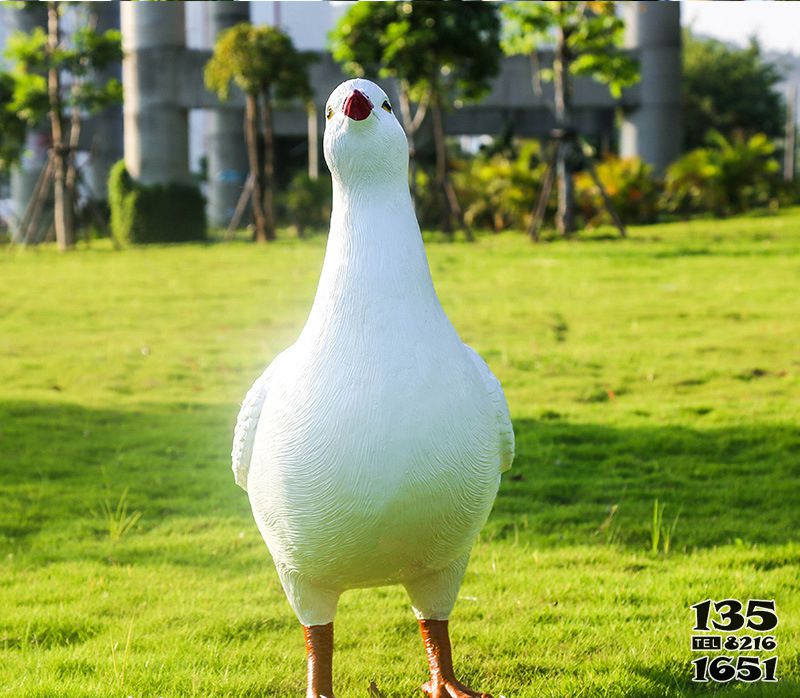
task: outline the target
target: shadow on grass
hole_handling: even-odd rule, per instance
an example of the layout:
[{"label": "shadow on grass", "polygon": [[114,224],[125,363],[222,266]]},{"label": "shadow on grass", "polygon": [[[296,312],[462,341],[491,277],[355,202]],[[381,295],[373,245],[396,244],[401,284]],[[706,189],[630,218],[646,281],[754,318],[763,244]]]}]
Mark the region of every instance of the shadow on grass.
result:
[{"label": "shadow on grass", "polygon": [[91,409],[66,403],[0,402],[0,515],[0,547],[21,545],[41,531],[82,522],[92,524],[80,532],[91,537],[94,528],[104,528],[103,503],[115,510],[126,487],[129,512],[142,511],[140,529],[164,524],[174,517],[248,516],[249,507],[239,488],[233,486],[229,469],[230,437],[236,409],[179,404],[147,407],[147,411],[134,409],[126,411]]},{"label": "shadow on grass", "polygon": [[[654,499],[663,504],[665,523],[679,515],[672,546],[677,550],[732,542],[781,543],[797,538],[800,516],[794,504],[800,497],[800,427],[769,424],[703,429],[674,426],[622,428],[572,423],[553,418],[543,421],[517,420],[518,457],[513,469],[504,476],[495,509],[483,535],[490,539],[522,536],[537,544],[614,542],[640,549],[648,544]],[[126,487],[131,510],[142,511],[141,527],[168,526],[171,518],[234,518],[248,526],[250,513],[246,498],[233,483],[229,468],[230,437],[237,406],[159,405],[121,411],[87,408],[65,403],[4,402],[0,404],[0,538],[0,547],[25,546],[26,539],[42,530],[80,521],[97,523],[97,513],[104,500],[115,506]]]},{"label": "shadow on grass", "polygon": [[520,534],[520,529],[556,542],[585,543],[594,540],[627,544],[636,547],[649,544],[654,499],[664,506],[664,521],[670,523],[678,516],[673,549],[700,547],[735,542],[781,543],[798,538],[800,514],[793,504],[800,494],[800,462],[794,454],[800,452],[800,427],[768,424],[703,429],[675,426],[614,427],[561,421],[557,418],[545,421],[516,420],[517,461],[504,479],[487,534],[502,537]]}]

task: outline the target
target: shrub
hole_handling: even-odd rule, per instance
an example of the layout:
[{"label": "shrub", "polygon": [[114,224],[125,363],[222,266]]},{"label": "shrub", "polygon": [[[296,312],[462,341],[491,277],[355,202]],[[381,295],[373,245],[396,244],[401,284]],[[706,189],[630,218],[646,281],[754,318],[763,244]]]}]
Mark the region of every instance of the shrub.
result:
[{"label": "shrub", "polygon": [[[439,229],[442,221],[441,198],[436,190],[435,171],[435,157],[433,143],[424,141],[416,146],[416,154],[413,162],[410,162],[410,186],[416,214],[422,230]],[[465,166],[464,152],[452,141],[447,142],[447,160],[451,173],[459,171]],[[459,203],[463,206],[459,195]]]},{"label": "shrub", "polygon": [[691,151],[672,164],[667,170],[665,191],[662,203],[665,210],[673,213],[686,214],[709,211],[718,216],[725,216],[746,211],[752,208],[777,206],[782,187],[779,172],[781,167],[774,157],[775,147],[764,134],[757,134],[749,138],[738,136],[728,139],[716,132],[712,132],[708,139],[708,146]]},{"label": "shrub", "polygon": [[316,179],[312,179],[306,172],[300,172],[293,177],[281,199],[281,203],[286,217],[297,230],[298,235],[302,237],[307,228],[322,230],[326,229],[330,220],[332,200],[332,188],[330,175],[322,174]]},{"label": "shrub", "polygon": [[[606,155],[596,166],[597,175],[618,214],[625,223],[644,223],[653,222],[657,216],[660,184],[653,174],[653,167],[637,157],[622,158],[612,155]],[[582,215],[587,226],[611,223],[611,219],[606,209],[600,192],[589,173],[584,171],[575,175],[576,204]]]},{"label": "shrub", "polygon": [[180,183],[172,183],[148,186],[135,182],[125,168],[124,161],[118,161],[110,172],[108,185],[112,235],[120,242],[138,244],[168,242],[177,242],[206,239],[207,233],[204,197],[195,185]]},{"label": "shrub", "polygon": [[[630,224],[654,223],[661,214],[711,214],[723,217],[761,207],[774,208],[783,203],[795,203],[800,195],[800,185],[783,184],[775,156],[775,147],[764,134],[727,139],[718,133],[709,135],[708,146],[688,153],[671,165],[665,178],[656,177],[652,166],[637,157],[625,158],[609,155],[596,165],[597,175],[623,221]],[[526,230],[542,188],[546,170],[541,145],[535,141],[523,141],[497,152],[482,152],[473,157],[450,156],[457,195],[468,226],[498,231],[509,229]],[[611,222],[599,190],[588,170],[575,174],[576,211],[588,227]],[[417,166],[415,183],[417,214],[423,227],[436,226],[438,219],[438,200],[430,172]],[[552,192],[545,215],[552,216],[555,212],[556,196]]]},{"label": "shrub", "polygon": [[461,164],[456,170],[454,180],[467,225],[497,231],[508,229],[526,230],[533,208],[539,195],[547,164],[542,161],[539,142],[527,141],[519,146],[516,153],[503,152],[490,155],[479,155]]}]

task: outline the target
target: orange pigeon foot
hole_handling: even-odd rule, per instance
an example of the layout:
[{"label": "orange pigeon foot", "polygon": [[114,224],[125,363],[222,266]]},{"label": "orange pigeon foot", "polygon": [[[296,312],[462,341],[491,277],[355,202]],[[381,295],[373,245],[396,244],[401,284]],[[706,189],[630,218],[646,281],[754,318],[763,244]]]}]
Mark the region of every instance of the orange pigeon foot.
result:
[{"label": "orange pigeon foot", "polygon": [[422,686],[421,690],[430,698],[492,698],[490,694],[472,690],[456,679],[453,668],[451,647],[447,620],[439,620],[423,619],[419,622],[431,674],[431,679]]}]

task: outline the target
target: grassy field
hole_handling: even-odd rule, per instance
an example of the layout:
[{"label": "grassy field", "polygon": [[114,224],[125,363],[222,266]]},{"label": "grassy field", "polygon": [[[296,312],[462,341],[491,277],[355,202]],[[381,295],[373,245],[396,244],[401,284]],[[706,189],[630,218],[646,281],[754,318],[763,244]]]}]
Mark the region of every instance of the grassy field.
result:
[{"label": "grassy field", "polygon": [[[464,340],[480,351],[504,384],[517,434],[518,456],[475,551],[452,622],[457,664],[466,683],[508,698],[555,696],[800,696],[800,209],[771,217],[673,224],[634,229],[629,241],[601,240],[532,246],[520,235],[484,237],[474,244],[429,244],[431,267],[442,302]],[[305,688],[302,636],[250,514],[245,494],[233,484],[228,461],[232,427],[242,395],[272,357],[295,338],[311,305],[325,242],[284,240],[267,248],[235,243],[112,251],[101,243],[62,257],[50,248],[0,252],[0,697],[300,696]],[[338,698],[365,696],[373,679],[387,698],[413,696],[426,674],[420,638],[402,589],[387,588],[346,593],[339,608],[335,673]],[[778,684],[706,686],[690,683],[692,604],[707,598],[775,598],[778,611]],[[654,501],[663,507],[662,536],[653,541]]]}]

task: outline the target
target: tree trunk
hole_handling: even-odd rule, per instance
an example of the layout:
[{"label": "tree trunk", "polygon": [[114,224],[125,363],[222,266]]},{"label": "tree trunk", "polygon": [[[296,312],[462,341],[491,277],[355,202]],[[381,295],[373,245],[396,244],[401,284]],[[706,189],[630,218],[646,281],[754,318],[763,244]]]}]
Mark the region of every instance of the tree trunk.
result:
[{"label": "tree trunk", "polygon": [[[557,30],[554,67],[555,115],[558,129],[567,134],[568,138],[563,143],[558,152],[557,170],[558,178],[558,206],[556,218],[557,231],[564,236],[569,236],[574,230],[574,188],[571,167],[571,158],[573,145],[568,132],[571,126],[571,93],[569,81],[569,63],[570,59],[567,46],[568,32],[560,23]],[[558,14],[564,13],[563,2],[558,4]]]},{"label": "tree trunk", "polygon": [[796,139],[796,130],[795,110],[797,99],[797,89],[796,85],[792,85],[789,89],[786,104],[786,113],[784,159],[784,181],[790,183],[794,181],[795,175]]},{"label": "tree trunk", "polygon": [[318,116],[316,108],[312,100],[307,103],[308,127],[308,148],[309,152],[308,161],[308,175],[311,180],[317,180],[319,177],[319,151],[318,128]]},{"label": "tree trunk", "polygon": [[[54,171],[54,225],[59,251],[66,251],[74,246],[74,238],[72,212],[68,194],[66,157],[68,149],[64,143],[59,70],[53,65],[48,72],[48,94],[50,110]],[[48,2],[48,53],[51,58],[55,55],[60,41],[60,25],[57,2]]]},{"label": "tree trunk", "polygon": [[443,232],[452,235],[455,225],[463,226],[461,211],[449,175],[441,104],[438,92],[434,89],[431,98],[431,109],[436,161],[436,169],[435,184],[440,207],[440,224]]},{"label": "tree trunk", "polygon": [[67,166],[65,180],[65,188],[66,204],[69,209],[72,220],[74,221],[77,207],[77,172],[76,155],[79,144],[81,127],[80,112],[77,106],[73,106],[71,112],[68,151],[66,159]]},{"label": "tree trunk", "polygon": [[399,95],[400,111],[409,146],[409,181],[412,200],[415,204],[417,196],[416,187],[416,134],[426,115],[428,100],[426,99],[417,104],[416,112],[412,115],[409,93],[410,89],[407,81],[401,79],[398,91]]},{"label": "tree trunk", "polygon": [[249,165],[252,181],[252,189],[251,202],[255,227],[254,241],[263,242],[267,240],[266,233],[266,227],[263,206],[264,189],[263,174],[259,155],[257,114],[258,108],[256,96],[252,94],[246,94],[246,136]]},{"label": "tree trunk", "polygon": [[266,240],[271,241],[276,238],[276,229],[274,215],[274,139],[271,96],[268,87],[262,91],[263,101],[261,110],[262,124],[262,133],[264,148],[264,178],[263,207],[265,223],[265,230]]}]

